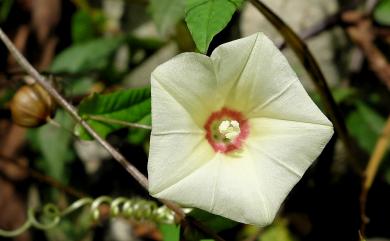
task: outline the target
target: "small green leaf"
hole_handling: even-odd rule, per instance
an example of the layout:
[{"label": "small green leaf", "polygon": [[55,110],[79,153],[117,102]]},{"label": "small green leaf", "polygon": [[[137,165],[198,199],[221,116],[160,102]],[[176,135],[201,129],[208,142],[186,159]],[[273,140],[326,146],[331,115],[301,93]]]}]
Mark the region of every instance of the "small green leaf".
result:
[{"label": "small green leaf", "polygon": [[[94,94],[84,99],[79,106],[79,114],[88,120],[87,121],[95,131],[104,138],[114,131],[125,127],[122,125],[88,119],[88,116],[98,116],[114,120],[118,120],[126,122],[144,124],[150,125],[151,120],[150,115],[151,110],[150,87],[145,88],[122,90],[107,94]],[[91,138],[84,128],[79,125],[77,125],[75,129],[75,134],[79,136],[82,139],[90,140]],[[139,139],[139,135],[144,138],[146,133],[150,133],[146,130],[142,133],[138,132],[133,132],[137,136],[133,137],[129,136],[129,140],[140,141]]]},{"label": "small green leaf", "polygon": [[66,49],[57,56],[54,61],[51,67],[51,72],[59,72],[76,73],[84,71],[99,70],[103,69],[109,65],[110,61],[109,57],[111,57],[117,48],[124,42],[125,38],[122,36],[118,37],[96,39],[83,43],[76,44]]},{"label": "small green leaf", "polygon": [[171,224],[160,224],[159,226],[159,230],[160,230],[163,236],[163,241],[179,241],[180,235],[180,227],[179,225]]},{"label": "small green leaf", "polygon": [[244,0],[187,0],[186,9],[186,15],[185,19],[192,36],[197,47],[200,52],[205,53],[207,52],[209,45],[214,36],[222,30],[228,23],[231,19],[235,11],[240,7]]},{"label": "small green leaf", "polygon": [[374,110],[367,105],[362,102],[358,102],[356,111],[352,112],[347,118],[347,125],[350,132],[353,137],[355,137],[358,143],[363,149],[369,153],[371,153],[376,143],[377,139],[382,132],[385,123],[385,119]]},{"label": "small green leaf", "polygon": [[379,23],[383,25],[390,25],[390,0],[381,0],[374,10],[374,19]]},{"label": "small green leaf", "polygon": [[185,14],[185,0],[150,0],[149,10],[156,25],[159,31],[163,35],[167,35],[184,16]]}]

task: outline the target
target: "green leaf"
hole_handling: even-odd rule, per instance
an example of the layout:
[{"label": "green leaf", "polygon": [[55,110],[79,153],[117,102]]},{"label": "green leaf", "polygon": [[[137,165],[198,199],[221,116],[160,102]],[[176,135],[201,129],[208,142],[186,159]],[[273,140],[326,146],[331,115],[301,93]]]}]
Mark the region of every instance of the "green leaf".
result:
[{"label": "green leaf", "polygon": [[86,11],[80,10],[79,9],[72,17],[72,30],[71,28],[72,39],[74,43],[78,43],[85,42],[92,39],[96,37],[96,33],[93,19]]},{"label": "green leaf", "polygon": [[210,213],[199,209],[193,209],[188,215],[194,218],[217,233],[224,230],[229,229],[237,225],[237,222],[235,222],[229,219],[216,215]]},{"label": "green leaf", "polygon": [[375,146],[377,139],[381,134],[385,123],[385,118],[384,118],[374,110],[367,105],[362,102],[358,102],[356,111],[352,112],[347,118],[346,122],[349,130],[352,136],[355,137],[358,143],[363,149],[369,153],[371,153]]},{"label": "green leaf", "polygon": [[57,56],[53,62],[50,70],[53,72],[59,72],[76,73],[84,71],[101,70],[107,67],[110,62],[110,58],[114,53],[117,48],[123,43],[125,39],[122,35],[118,37],[96,39],[83,43],[76,44],[66,49]]},{"label": "green leaf", "polygon": [[0,23],[5,21],[7,18],[11,10],[12,6],[14,2],[14,0],[3,0],[1,1],[0,2]]},{"label": "green leaf", "polygon": [[234,13],[242,4],[244,0],[187,0],[185,15],[186,15],[185,19],[192,36],[197,47],[200,52],[205,53],[207,52],[209,45],[214,36],[222,30],[228,24],[232,17]]},{"label": "green leaf", "polygon": [[163,35],[167,35],[172,28],[174,28],[177,23],[184,17],[185,13],[185,0],[150,0],[149,10],[156,25],[159,31]]},{"label": "green leaf", "polygon": [[296,239],[291,233],[284,222],[280,222],[280,223],[273,224],[272,226],[267,229],[266,230],[261,236],[260,241],[296,241]]},{"label": "green leaf", "polygon": [[163,236],[163,241],[179,241],[180,235],[180,225],[170,224],[160,224],[159,226],[159,230],[160,230]]},{"label": "green leaf", "polygon": [[[94,94],[84,99],[79,106],[79,114],[84,117],[94,130],[104,138],[114,131],[124,127],[123,125],[115,124],[89,119],[88,116],[97,116],[109,119],[133,123],[145,124],[150,125],[151,119],[150,114],[151,110],[150,87],[145,88],[122,90],[107,94]],[[79,125],[77,125],[75,129],[75,134],[79,136],[82,139],[90,140],[91,138],[84,128]],[[146,129],[143,133],[150,133]],[[138,131],[134,134],[140,135]],[[136,136],[133,138],[139,141]],[[131,141],[131,134],[129,138]]]},{"label": "green leaf", "polygon": [[374,14],[374,19],[379,23],[383,25],[390,25],[390,0],[383,0],[379,2],[379,3],[374,10],[373,16]]},{"label": "green leaf", "polygon": [[62,182],[63,183],[67,183],[68,177],[67,165],[74,159],[74,153],[70,147],[72,139],[72,134],[68,130],[73,127],[73,120],[62,110],[58,110],[54,120],[62,126],[58,127],[50,124],[47,124],[37,129],[31,129],[29,135],[29,140],[34,143],[35,147],[42,155],[42,159],[37,164],[44,172]]}]

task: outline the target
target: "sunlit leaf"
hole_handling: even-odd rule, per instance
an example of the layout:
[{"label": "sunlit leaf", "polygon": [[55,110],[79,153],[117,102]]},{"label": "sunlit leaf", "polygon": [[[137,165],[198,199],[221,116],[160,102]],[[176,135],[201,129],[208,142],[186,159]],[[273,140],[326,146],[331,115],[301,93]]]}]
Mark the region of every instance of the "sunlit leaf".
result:
[{"label": "sunlit leaf", "polygon": [[[94,130],[103,137],[105,137],[114,131],[124,127],[123,125],[108,123],[108,122],[93,120],[88,117],[93,116],[98,116],[113,120],[118,120],[126,122],[150,125],[151,120],[150,115],[151,110],[150,89],[149,87],[146,88],[122,90],[107,94],[93,94],[82,101],[79,106],[79,114],[84,117]],[[91,139],[88,133],[78,124],[75,129],[75,133],[82,139]],[[129,137],[130,142],[134,137],[133,142],[139,141],[140,132],[134,132],[134,134],[139,136]],[[140,133],[148,133],[147,129],[142,132]]]},{"label": "sunlit leaf", "polygon": [[206,53],[210,43],[214,36],[222,30],[228,24],[232,17],[235,11],[240,7],[244,0],[187,0],[185,15],[186,15],[185,19],[192,36],[197,47],[200,52]]}]

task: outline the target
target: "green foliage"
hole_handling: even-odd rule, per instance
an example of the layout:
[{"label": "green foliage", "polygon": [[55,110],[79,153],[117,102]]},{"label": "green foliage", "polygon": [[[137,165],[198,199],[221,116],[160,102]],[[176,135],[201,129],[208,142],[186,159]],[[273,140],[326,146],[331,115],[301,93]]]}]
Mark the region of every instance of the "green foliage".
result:
[{"label": "green foliage", "polygon": [[210,43],[214,36],[226,27],[235,11],[243,4],[243,0],[187,0],[185,15],[186,15],[185,19],[192,36],[197,47],[200,52],[205,53],[207,52]]},{"label": "green foliage", "polygon": [[192,209],[194,210],[189,213],[189,215],[205,225],[217,233],[222,231],[233,227],[237,225],[237,222],[235,222],[229,219],[216,215],[210,213],[199,209]]},{"label": "green foliage", "polygon": [[382,0],[382,2],[381,0],[375,9],[374,10],[374,14],[373,12],[374,18],[378,23],[379,23],[383,25],[390,25],[390,0]]},{"label": "green foliage", "polygon": [[[336,88],[331,90],[332,95],[337,104],[342,104],[340,103],[346,102],[352,100],[357,93],[357,90],[353,88],[349,87],[347,88]],[[312,99],[316,104],[317,105],[323,108],[323,103],[322,103],[320,94],[316,91],[314,91],[309,93]]]},{"label": "green foliage", "polygon": [[266,230],[261,236],[262,237],[258,240],[261,241],[296,241],[296,240],[290,232],[288,228],[285,224],[284,222],[280,222],[273,225],[267,229]]},{"label": "green foliage", "polygon": [[107,38],[102,38],[96,39],[83,43],[75,44],[61,52],[55,59],[51,67],[51,71],[54,72],[77,73],[95,70],[101,70],[107,67],[110,64],[109,57],[113,55],[116,49],[124,42],[125,38],[122,35],[117,37]]},{"label": "green foliage", "polygon": [[178,22],[184,17],[185,13],[185,0],[150,0],[149,10],[156,25],[159,31],[163,35],[167,35]]},{"label": "green foliage", "polygon": [[8,16],[12,6],[14,2],[14,0],[4,0],[0,1],[0,23],[6,20]]},{"label": "green foliage", "polygon": [[[104,138],[110,133],[124,127],[121,125],[89,119],[89,116],[98,116],[109,119],[133,123],[146,124],[151,125],[151,119],[150,114],[151,110],[150,89],[149,87],[146,88],[122,90],[107,94],[94,94],[84,99],[79,106],[79,114],[84,117],[95,131]],[[137,130],[130,135],[129,140],[135,142],[139,142],[143,140],[148,133],[148,130]],[[75,133],[82,139],[91,139],[88,133],[78,124],[75,129]]]},{"label": "green foliage", "polygon": [[97,32],[95,27],[94,20],[86,11],[80,10],[79,9],[72,17],[72,33],[71,31],[73,43],[77,43],[86,42],[86,41],[91,40],[96,37]]},{"label": "green foliage", "polygon": [[67,166],[74,158],[74,153],[70,147],[72,139],[72,134],[68,130],[72,128],[73,124],[72,119],[62,110],[58,110],[54,120],[62,126],[58,127],[51,124],[47,124],[37,129],[31,129],[29,135],[30,142],[34,144],[36,149],[41,153],[42,157],[37,164],[45,173],[55,178],[63,183],[67,183],[69,176],[67,170]]},{"label": "green foliage", "polygon": [[347,118],[346,122],[349,130],[352,136],[356,138],[357,141],[361,148],[363,148],[366,152],[371,153],[373,150],[378,137],[381,135],[382,131],[385,121],[385,119],[373,109],[367,105],[362,102],[356,102],[356,111],[352,112]]},{"label": "green foliage", "polygon": [[163,236],[163,241],[179,241],[180,237],[180,226],[175,224],[160,224],[159,226],[159,230],[160,230]]}]

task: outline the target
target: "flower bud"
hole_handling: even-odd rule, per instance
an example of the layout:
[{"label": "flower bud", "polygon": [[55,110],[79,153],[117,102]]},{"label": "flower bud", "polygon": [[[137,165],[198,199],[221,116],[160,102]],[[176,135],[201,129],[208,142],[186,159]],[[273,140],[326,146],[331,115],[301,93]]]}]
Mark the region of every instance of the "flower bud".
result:
[{"label": "flower bud", "polygon": [[56,107],[56,105],[52,97],[39,85],[35,83],[36,84],[22,86],[16,93],[13,98],[10,105],[13,121],[17,124],[21,126],[28,127],[36,127],[45,124],[49,118],[53,117]]}]

